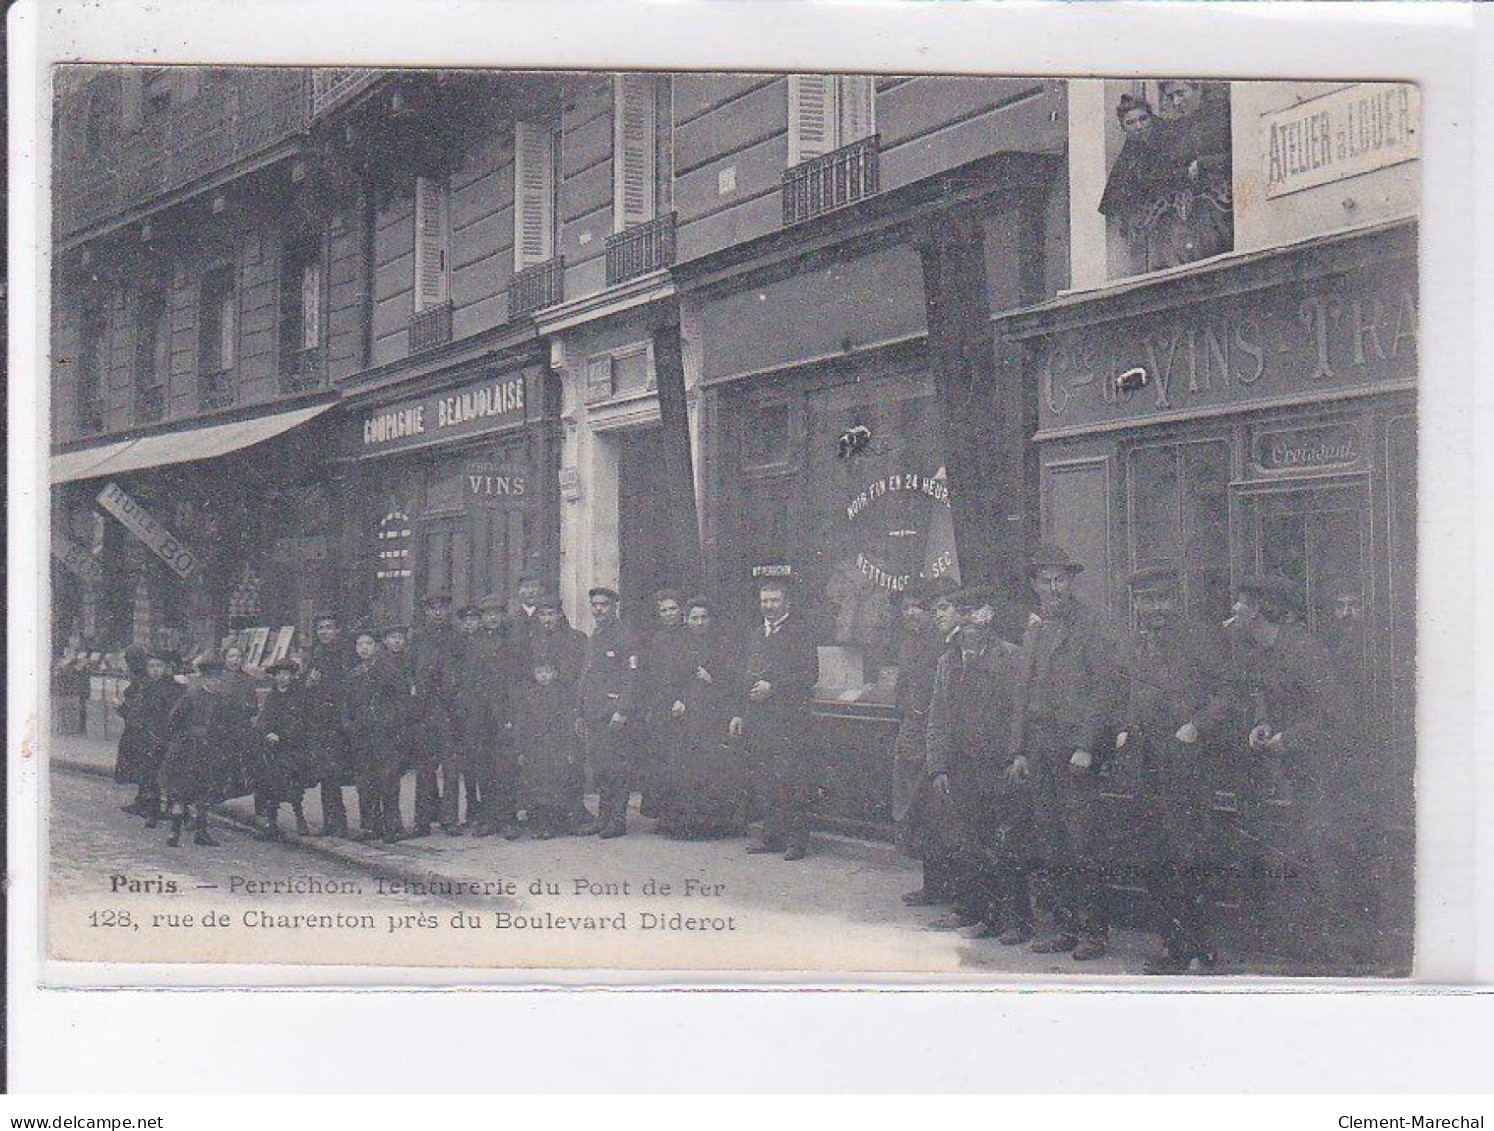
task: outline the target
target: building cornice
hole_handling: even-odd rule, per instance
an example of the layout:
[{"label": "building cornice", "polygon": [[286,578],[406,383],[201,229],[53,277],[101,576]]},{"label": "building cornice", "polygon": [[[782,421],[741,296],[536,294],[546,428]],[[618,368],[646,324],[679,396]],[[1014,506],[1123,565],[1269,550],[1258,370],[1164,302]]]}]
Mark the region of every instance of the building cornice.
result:
[{"label": "building cornice", "polygon": [[585,323],[599,320],[673,297],[676,292],[670,268],[662,268],[597,292],[541,309],[532,315],[538,334],[547,335],[563,332]]},{"label": "building cornice", "polygon": [[470,379],[472,367],[515,369],[542,362],[544,357],[533,326],[525,319],[467,336],[414,355],[361,371],[337,382],[345,401],[352,405],[362,405],[375,400],[403,397],[413,392],[429,392]]}]

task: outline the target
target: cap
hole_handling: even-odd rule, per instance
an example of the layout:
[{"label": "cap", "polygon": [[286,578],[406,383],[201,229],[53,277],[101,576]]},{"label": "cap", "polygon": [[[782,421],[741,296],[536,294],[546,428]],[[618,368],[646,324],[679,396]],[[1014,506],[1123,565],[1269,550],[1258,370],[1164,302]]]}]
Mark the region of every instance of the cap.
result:
[{"label": "cap", "polygon": [[385,637],[393,635],[408,635],[410,631],[409,626],[402,623],[395,623],[384,626],[381,631],[381,635]]},{"label": "cap", "polygon": [[507,609],[507,602],[500,594],[490,593],[479,599],[477,605],[480,612],[492,609],[502,611]]},{"label": "cap", "polygon": [[329,610],[324,610],[317,613],[313,618],[313,625],[326,621],[337,623],[339,618],[336,613]]},{"label": "cap", "polygon": [[160,649],[150,654],[149,659],[156,660],[173,667],[180,665],[182,658],[179,652],[174,649]]},{"label": "cap", "polygon": [[598,586],[588,589],[588,598],[604,597],[611,601],[616,602],[620,601],[620,594],[615,590],[609,587],[603,586]]},{"label": "cap", "polygon": [[517,580],[517,584],[521,586],[528,584],[542,584],[542,580],[539,574],[533,571],[526,571],[521,572]]},{"label": "cap", "polygon": [[1170,564],[1156,564],[1135,570],[1128,579],[1128,584],[1133,591],[1150,591],[1172,589],[1178,584],[1180,575],[1177,566]]},{"label": "cap", "polygon": [[354,640],[365,636],[376,641],[380,638],[380,632],[377,628],[370,626],[364,625],[358,627],[353,633]]},{"label": "cap", "polygon": [[480,617],[481,609],[476,605],[472,604],[468,604],[463,606],[456,611],[456,616],[460,619]]},{"label": "cap", "polygon": [[993,587],[975,585],[958,589],[948,595],[949,602],[959,609],[973,609],[993,604],[997,598],[997,593]]},{"label": "cap", "polygon": [[713,607],[712,599],[704,595],[697,595],[691,597],[685,602],[684,606],[687,610],[699,607],[710,611]]},{"label": "cap", "polygon": [[224,662],[220,659],[210,657],[199,660],[195,666],[199,674],[208,675],[220,673],[226,670]]},{"label": "cap", "polygon": [[536,597],[534,603],[536,610],[545,609],[561,610],[563,606],[559,595],[552,592],[543,592]]},{"label": "cap", "polygon": [[1032,574],[1043,568],[1056,568],[1065,570],[1073,575],[1083,571],[1085,566],[1072,560],[1064,548],[1051,544],[1040,544],[1028,561],[1028,575]]},{"label": "cap", "polygon": [[683,599],[681,592],[677,589],[669,587],[665,587],[655,591],[653,595],[653,600],[657,603],[661,603],[667,600],[673,601],[677,604],[682,603]]},{"label": "cap", "polygon": [[428,593],[422,601],[422,606],[425,607],[436,605],[449,604],[451,600],[450,595],[443,591]]},{"label": "cap", "polygon": [[294,661],[288,658],[284,658],[274,661],[263,669],[268,674],[273,674],[279,671],[289,671],[294,674],[298,674],[300,670],[300,666]]}]

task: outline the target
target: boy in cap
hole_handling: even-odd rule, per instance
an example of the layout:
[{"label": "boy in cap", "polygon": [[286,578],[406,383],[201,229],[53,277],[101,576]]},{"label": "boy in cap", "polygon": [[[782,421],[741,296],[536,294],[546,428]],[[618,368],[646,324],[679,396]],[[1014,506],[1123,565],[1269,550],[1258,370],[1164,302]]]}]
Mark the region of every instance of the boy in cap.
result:
[{"label": "boy in cap", "polygon": [[528,653],[527,670],[518,673],[514,691],[513,731],[518,751],[518,802],[524,811],[524,828],[538,840],[574,832],[573,810],[576,803],[573,793],[574,774],[583,757],[575,727],[577,687],[584,659],[586,637],[565,625],[559,599],[552,594],[537,594],[535,600],[537,630]]}]

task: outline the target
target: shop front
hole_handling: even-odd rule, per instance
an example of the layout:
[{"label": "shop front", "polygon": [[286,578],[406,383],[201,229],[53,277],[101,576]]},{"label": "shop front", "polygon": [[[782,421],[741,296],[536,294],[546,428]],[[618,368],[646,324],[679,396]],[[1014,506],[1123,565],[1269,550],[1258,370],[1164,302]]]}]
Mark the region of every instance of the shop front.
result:
[{"label": "shop front", "polygon": [[[1217,261],[1169,276],[1066,297],[1001,322],[1000,333],[1025,348],[1030,378],[1038,388],[1041,524],[1045,539],[1062,545],[1087,568],[1075,581],[1080,597],[1128,629],[1131,616],[1124,580],[1136,569],[1163,564],[1179,568],[1185,614],[1216,626],[1229,617],[1233,583],[1263,571],[1289,577],[1300,595],[1302,623],[1328,647],[1365,710],[1367,788],[1376,816],[1369,853],[1378,905],[1360,929],[1374,937],[1380,956],[1400,961],[1410,954],[1414,805],[1415,694],[1417,281],[1414,225],[1400,224]],[[1239,837],[1240,858],[1278,881],[1243,882],[1230,898],[1234,907],[1250,903],[1266,949],[1289,947],[1312,912],[1310,876],[1291,883],[1302,827],[1314,818],[1294,802],[1293,767],[1242,752],[1233,779],[1217,783],[1216,801]],[[1142,787],[1118,772],[1106,796],[1116,812],[1112,828],[1134,828],[1147,811]]]},{"label": "shop front", "polygon": [[415,395],[386,395],[347,404],[338,458],[338,477],[346,482],[350,505],[342,517],[345,575],[336,609],[352,623],[414,623],[422,597],[445,592],[457,607],[496,593],[513,603],[521,573],[532,571],[553,579],[556,538],[554,421],[545,419],[547,373],[531,350],[501,361],[468,366],[426,382],[436,389]]}]

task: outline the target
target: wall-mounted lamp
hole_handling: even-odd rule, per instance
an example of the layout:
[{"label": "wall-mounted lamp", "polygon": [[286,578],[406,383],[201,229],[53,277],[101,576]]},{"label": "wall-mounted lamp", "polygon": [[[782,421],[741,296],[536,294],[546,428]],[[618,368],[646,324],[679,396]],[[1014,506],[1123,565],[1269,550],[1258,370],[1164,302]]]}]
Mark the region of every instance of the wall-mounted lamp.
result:
[{"label": "wall-mounted lamp", "polygon": [[838,439],[838,455],[841,460],[847,459],[865,449],[869,444],[872,438],[872,432],[870,428],[864,425],[856,425],[842,432]]},{"label": "wall-mounted lamp", "polygon": [[1127,394],[1135,392],[1149,385],[1149,376],[1144,368],[1139,366],[1128,370],[1116,377],[1114,382],[1116,390],[1120,393]]}]

